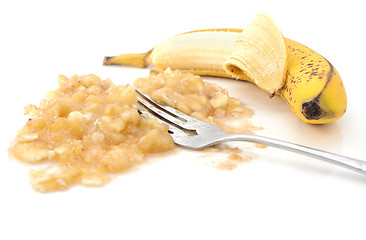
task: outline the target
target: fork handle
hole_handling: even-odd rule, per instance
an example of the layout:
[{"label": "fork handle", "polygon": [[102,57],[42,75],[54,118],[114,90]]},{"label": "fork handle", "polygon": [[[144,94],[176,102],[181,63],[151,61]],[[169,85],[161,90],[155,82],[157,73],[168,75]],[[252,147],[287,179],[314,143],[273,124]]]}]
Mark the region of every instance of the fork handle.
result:
[{"label": "fork handle", "polygon": [[247,141],[264,145],[278,148],[297,153],[316,158],[339,166],[344,167],[357,172],[364,174],[366,174],[366,162],[361,160],[356,159],[328,152],[312,148],[300,145],[279,140],[260,136],[253,135],[239,134],[229,134],[225,136],[225,140],[240,141]]}]

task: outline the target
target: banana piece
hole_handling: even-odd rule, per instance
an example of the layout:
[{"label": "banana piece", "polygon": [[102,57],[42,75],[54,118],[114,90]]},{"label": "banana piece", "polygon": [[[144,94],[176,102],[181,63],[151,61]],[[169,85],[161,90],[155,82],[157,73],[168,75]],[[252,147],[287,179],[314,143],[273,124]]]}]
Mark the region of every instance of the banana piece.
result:
[{"label": "banana piece", "polygon": [[[272,88],[275,94],[283,98],[290,108],[298,118],[307,123],[318,124],[323,124],[332,122],[338,119],[345,113],[347,105],[347,98],[343,83],[338,73],[331,63],[319,54],[301,44],[289,39],[284,38],[284,42],[287,48],[287,63],[286,78],[281,88],[275,90],[276,87]],[[226,71],[224,67],[230,62],[231,57],[235,56],[235,49],[237,41],[243,33],[243,29],[214,29],[194,31],[177,35],[170,38],[160,43],[147,53],[141,54],[126,54],[110,57],[105,57],[104,61],[104,65],[126,65],[140,67],[145,67],[152,65],[162,69],[168,68],[191,72],[198,75],[231,78],[243,80],[255,83],[257,81],[253,79],[242,69],[240,75],[232,75],[231,70]],[[261,88],[270,92],[267,87]],[[256,57],[254,55],[252,61],[255,61]]]}]

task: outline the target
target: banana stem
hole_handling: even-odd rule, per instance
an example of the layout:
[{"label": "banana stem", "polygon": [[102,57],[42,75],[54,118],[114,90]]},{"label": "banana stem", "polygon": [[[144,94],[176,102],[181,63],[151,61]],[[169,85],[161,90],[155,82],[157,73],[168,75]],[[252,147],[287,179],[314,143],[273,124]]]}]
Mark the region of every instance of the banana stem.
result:
[{"label": "banana stem", "polygon": [[150,55],[151,51],[149,51],[149,52],[137,54],[124,54],[116,56],[107,56],[104,58],[103,65],[115,65],[132,66],[141,68],[145,68],[150,64],[148,60],[148,58]]}]

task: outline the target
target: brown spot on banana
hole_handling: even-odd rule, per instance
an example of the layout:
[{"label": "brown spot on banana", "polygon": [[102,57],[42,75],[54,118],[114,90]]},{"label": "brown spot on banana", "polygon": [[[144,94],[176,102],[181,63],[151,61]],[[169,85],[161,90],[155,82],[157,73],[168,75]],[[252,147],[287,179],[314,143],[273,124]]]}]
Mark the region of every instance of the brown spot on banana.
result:
[{"label": "brown spot on banana", "polygon": [[322,109],[321,108],[316,100],[310,100],[312,101],[304,102],[302,105],[302,113],[305,117],[306,119],[311,120],[316,120],[320,119],[323,113]]}]

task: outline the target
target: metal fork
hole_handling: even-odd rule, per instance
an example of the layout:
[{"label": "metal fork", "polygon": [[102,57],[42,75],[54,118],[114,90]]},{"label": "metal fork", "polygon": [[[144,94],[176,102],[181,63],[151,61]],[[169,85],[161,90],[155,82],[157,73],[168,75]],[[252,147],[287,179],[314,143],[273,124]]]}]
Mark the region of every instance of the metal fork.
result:
[{"label": "metal fork", "polygon": [[150,117],[156,118],[159,122],[167,124],[169,127],[169,131],[176,145],[190,149],[199,150],[220,143],[230,141],[246,141],[278,148],[297,153],[316,158],[364,174],[366,174],[366,162],[361,160],[351,158],[296,144],[270,138],[266,137],[249,134],[230,134],[226,133],[218,126],[204,122],[189,116],[169,106],[164,106],[155,102],[146,94],[137,89],[136,90],[138,96],[138,104],[144,107],[139,109],[140,113],[146,114]]}]

